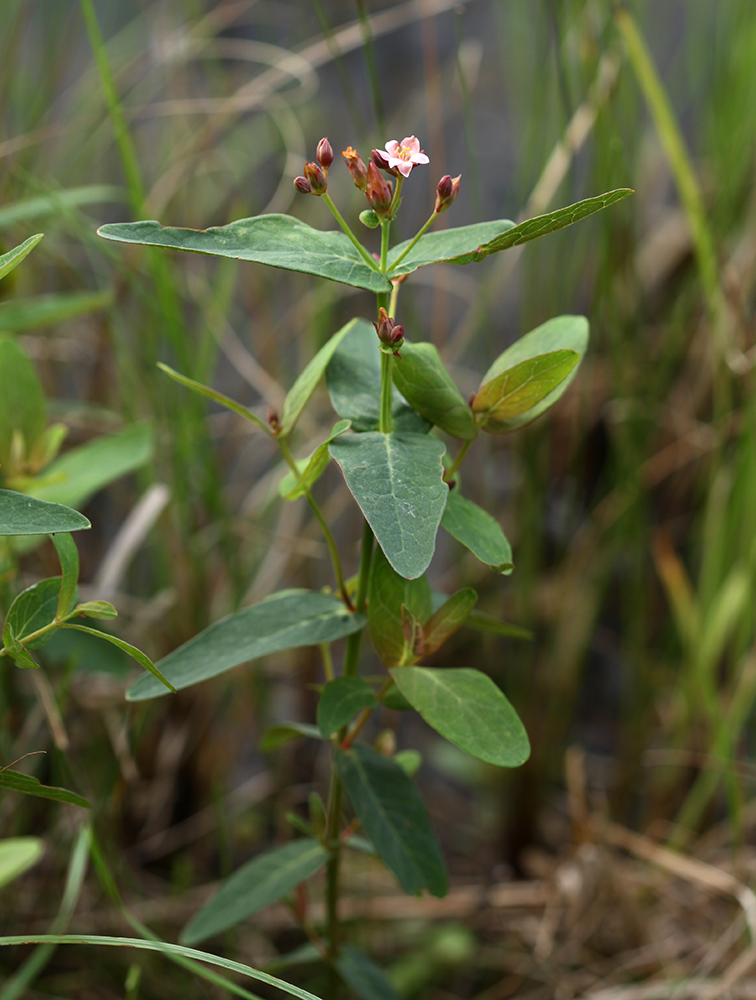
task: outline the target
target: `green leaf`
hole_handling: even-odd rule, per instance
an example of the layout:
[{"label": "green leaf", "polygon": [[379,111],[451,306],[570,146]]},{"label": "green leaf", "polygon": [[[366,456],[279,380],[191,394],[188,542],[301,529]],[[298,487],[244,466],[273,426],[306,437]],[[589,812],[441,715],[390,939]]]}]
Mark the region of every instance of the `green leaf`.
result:
[{"label": "green leaf", "polygon": [[101,600],[95,600],[76,605],[71,614],[101,620],[111,620],[118,617],[117,609],[111,603]]},{"label": "green leaf", "polygon": [[384,707],[397,711],[404,711],[411,710],[413,707],[399,690],[394,683],[388,689],[381,697],[381,702]]},{"label": "green leaf", "polygon": [[409,609],[422,624],[430,617],[432,610],[430,586],[425,575],[413,580],[404,579],[392,568],[381,549],[376,548],[371,562],[368,595],[368,620],[371,639],[378,656],[385,665],[394,666],[404,662],[406,650],[406,639],[403,627],[401,610],[403,606]]},{"label": "green leaf", "polygon": [[395,682],[404,695],[430,726],[455,745],[480,760],[503,767],[517,767],[529,758],[530,748],[526,731],[512,706],[501,691],[488,676],[476,670],[465,668],[432,669],[412,666],[395,668],[391,672]]},{"label": "green leaf", "polygon": [[[5,642],[6,629],[10,628],[14,637],[30,649],[42,647],[52,636],[52,630],[34,640],[26,641],[25,637],[50,624],[55,620],[61,586],[61,576],[40,581],[18,594],[8,611],[3,636]],[[75,597],[75,589],[69,601]]]},{"label": "green leaf", "polygon": [[22,669],[34,669],[39,667],[23,645],[15,637],[12,626],[6,623],[3,632],[3,642],[8,654],[17,666]]},{"label": "green leaf", "polygon": [[[373,325],[366,320],[360,319],[337,348],[326,370],[326,382],[332,405],[340,417],[351,420],[353,429],[358,432],[378,430],[380,419],[381,369],[381,356],[378,339]],[[431,424],[412,409],[396,387],[392,385],[392,417],[395,430],[425,433],[430,429]]]},{"label": "green leaf", "polygon": [[533,240],[566,227],[608,207],[634,193],[631,188],[615,189],[596,197],[589,198],[547,214],[530,219],[513,227],[496,237],[478,247],[476,251],[451,258],[450,263],[463,264],[484,259],[488,255]]},{"label": "green leaf", "polygon": [[472,552],[478,559],[492,568],[495,572],[509,574],[513,568],[511,547],[497,521],[487,512],[471,501],[461,496],[457,488],[450,492],[441,523],[442,527],[458,541]]},{"label": "green leaf", "polygon": [[392,290],[389,280],[366,263],[346,235],[340,232],[316,230],[288,215],[271,214],[235,221],[225,226],[199,230],[163,227],[154,220],[129,223],[108,224],[99,228],[98,233],[107,239],[130,243],[152,245],[255,262],[326,278],[378,293]]},{"label": "green leaf", "polygon": [[341,949],[340,956],[336,963],[336,967],[345,984],[362,1000],[401,1000],[400,996],[382,969],[364,953],[358,949],[351,946],[346,946]]},{"label": "green leaf", "polygon": [[8,330],[19,332],[47,327],[105,308],[113,303],[113,293],[109,290],[102,292],[80,292],[60,294],[39,295],[28,299],[16,299],[0,304],[0,330]]},{"label": "green leaf", "polygon": [[[45,431],[47,417],[45,396],[34,366],[11,336],[0,336],[0,475],[8,476],[23,471],[24,462],[35,443]],[[22,468],[16,469],[12,458],[14,434],[20,434],[23,447]]]},{"label": "green leaf", "polygon": [[0,278],[4,277],[18,265],[37,244],[43,238],[44,234],[36,234],[25,241],[7,253],[0,256]]},{"label": "green leaf", "polygon": [[304,723],[292,722],[284,722],[269,727],[260,742],[260,749],[265,752],[273,751],[281,746],[298,739],[305,738],[321,739],[321,733],[318,727]]},{"label": "green leaf", "polygon": [[379,704],[371,686],[362,678],[350,676],[340,676],[327,683],[321,693],[317,708],[317,721],[320,732],[325,738],[329,738],[349,723],[358,711],[365,708],[374,708]]},{"label": "green leaf", "polygon": [[529,641],[533,640],[534,636],[532,632],[525,628],[505,622],[478,610],[473,610],[464,622],[465,626],[484,632],[496,634],[501,636]]},{"label": "green leaf", "polygon": [[388,256],[389,278],[413,272],[418,267],[444,261],[458,262],[459,255],[472,256],[480,247],[512,229],[515,225],[511,220],[495,220],[461,227],[435,231],[425,234],[398,266],[393,266],[393,261],[397,260],[411,241],[407,240],[391,249]]},{"label": "green leaf", "polygon": [[224,882],[220,889],[200,910],[179,935],[182,943],[195,944],[239,924],[254,914],[278,901],[325,865],[331,855],[317,840],[299,839],[258,856],[243,866]]},{"label": "green leaf", "polygon": [[[571,350],[577,352],[582,360],[587,350],[589,333],[588,321],[585,317],[564,315],[552,319],[531,331],[513,344],[496,359],[484,376],[482,382],[487,383],[522,362],[544,354],[560,350]],[[534,407],[518,417],[514,417],[507,421],[507,429],[511,431],[532,421],[552,405],[565,392],[577,373],[577,365],[568,377],[545,397]]]},{"label": "green leaf", "polygon": [[329,447],[330,454],[341,468],[346,482],[374,533],[388,560],[399,575],[414,580],[425,572],[433,556],[437,531],[446,503],[449,487],[443,480],[442,457],[446,449],[444,444],[436,438],[420,434],[401,432],[386,434],[368,432],[335,440]]},{"label": "green leaf", "polygon": [[7,769],[0,770],[0,787],[30,795],[51,800],[75,805],[84,808],[90,808],[89,803],[80,796],[66,789],[43,785],[34,777],[5,768]]},{"label": "green leaf", "polygon": [[147,464],[152,457],[154,444],[152,426],[148,423],[138,423],[113,434],[99,437],[79,447],[69,450],[49,466],[45,473],[44,483],[30,483],[27,492],[36,498],[74,506],[85,504],[91,496],[113,481]]},{"label": "green leaf", "polygon": [[85,626],[66,622],[59,627],[66,629],[73,629],[105,640],[130,656],[140,664],[154,679],[154,683],[158,683],[175,694],[176,690],[163,674],[142,651],[128,643],[109,633]]},{"label": "green leaf", "polygon": [[62,572],[62,578],[56,612],[56,617],[63,618],[69,613],[75,601],[79,575],[79,556],[77,546],[69,532],[53,534],[52,540],[57,552]]},{"label": "green leaf", "polygon": [[411,779],[417,773],[422,765],[422,754],[418,751],[414,749],[406,749],[395,754],[393,759],[405,772]]},{"label": "green leaf", "polygon": [[227,396],[178,372],[161,362],[157,362],[157,367],[181,385],[205,397],[244,417],[270,435],[272,431],[267,424],[251,410]]},{"label": "green leaf", "polygon": [[329,339],[306,366],[295,382],[285,399],[282,416],[280,434],[285,437],[291,434],[306,404],[324,373],[334,353],[344,338],[352,329],[358,321],[354,318]]},{"label": "green leaf", "polygon": [[[259,604],[241,610],[215,623],[161,660],[159,666],[169,680],[180,690],[220,674],[236,666],[277,651],[334,641],[361,629],[365,623],[365,619],[346,610],[342,601],[331,595],[303,590],[287,590],[270,596]],[[129,701],[145,700],[165,694],[162,687],[148,677],[142,677],[129,688],[126,696]]]},{"label": "green leaf", "polygon": [[531,358],[502,373],[490,381],[483,384],[472,402],[472,408],[482,429],[490,433],[506,433],[512,429],[511,421],[531,412],[545,397],[550,395],[569,377],[580,361],[580,357],[576,351],[562,350]]},{"label": "green leaf", "polygon": [[[448,883],[444,861],[427,813],[416,787],[397,763],[378,754],[366,745],[356,744],[349,750],[336,749],[334,754],[336,767],[350,802],[367,835],[388,867],[392,870],[405,891],[412,895],[426,886],[434,896],[441,897],[447,893]],[[396,668],[403,671],[411,668]]]},{"label": "green leaf", "polygon": [[455,438],[472,439],[477,436],[477,429],[471,411],[443,364],[435,345],[425,342],[411,344],[405,341],[401,349],[401,356],[393,365],[393,375],[394,383],[413,408],[430,422]]},{"label": "green leaf", "polygon": [[78,512],[60,504],[41,501],[13,491],[0,490],[0,536],[44,534],[89,529],[91,525],[87,518]]},{"label": "green leaf", "polygon": [[108,185],[90,185],[80,187],[54,191],[49,194],[21,200],[0,207],[0,227],[7,227],[18,222],[53,214],[61,214],[65,209],[93,203],[126,203],[126,193],[124,188]]},{"label": "green leaf", "polygon": [[439,648],[458,630],[468,617],[476,602],[478,595],[472,588],[467,588],[457,592],[435,611],[425,624],[423,631],[426,656],[430,654]]},{"label": "green leaf", "polygon": [[29,450],[28,459],[28,471],[33,474],[46,467],[57,455],[68,433],[68,429],[66,425],[59,423],[48,425]]},{"label": "green leaf", "polygon": [[328,445],[352,426],[349,420],[341,420],[336,423],[329,433],[328,438],[315,449],[307,458],[295,461],[300,475],[299,480],[291,470],[279,484],[279,493],[283,498],[292,501],[305,495],[306,490],[310,488],[324,472],[330,460]]},{"label": "green leaf", "polygon": [[24,837],[8,838],[0,841],[0,887],[12,881],[35,864],[41,857],[44,851],[44,843],[40,838],[26,836]]}]

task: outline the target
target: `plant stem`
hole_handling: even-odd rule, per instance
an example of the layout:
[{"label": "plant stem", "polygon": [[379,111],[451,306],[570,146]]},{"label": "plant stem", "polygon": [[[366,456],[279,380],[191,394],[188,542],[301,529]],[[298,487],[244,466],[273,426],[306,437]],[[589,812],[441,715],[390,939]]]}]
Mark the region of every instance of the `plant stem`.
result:
[{"label": "plant stem", "polygon": [[372,257],[356,237],[344,219],[336,206],[326,191],[322,196],[323,200],[327,205],[341,228],[356,248],[367,264],[374,270],[378,270],[376,263]]},{"label": "plant stem", "polygon": [[334,666],[329,643],[321,643],[320,647],[326,683],[334,679]]},{"label": "plant stem", "polygon": [[340,851],[340,827],[343,793],[342,786],[335,769],[332,764],[326,834],[326,842],[330,847],[332,853],[327,868],[326,899],[326,914],[327,936],[330,956],[333,960],[338,954],[340,939],[340,931],[338,915]]},{"label": "plant stem", "polygon": [[392,264],[392,269],[395,269],[400,262],[406,257],[416,244],[429,228],[439,215],[434,211],[432,214],[413,239]]},{"label": "plant stem", "polygon": [[390,217],[393,218],[399,205],[400,197],[404,179],[403,175],[399,174],[396,181],[396,186],[390,209]]},{"label": "plant stem", "polygon": [[388,312],[391,317],[395,317],[396,308],[400,283],[397,282],[393,285],[389,303]]},{"label": "plant stem", "polygon": [[[375,708],[364,708],[358,716],[354,724],[348,732],[344,740],[341,741],[341,746],[345,749],[351,745],[366,723]],[[384,682],[378,692],[377,697],[379,702],[393,684],[393,680],[390,676]]]},{"label": "plant stem", "polygon": [[381,241],[380,264],[380,269],[381,273],[386,274],[387,268],[387,256],[389,244],[390,221],[384,219],[381,223]]},{"label": "plant stem", "polygon": [[444,472],[444,481],[449,482],[459,468],[471,444],[473,439],[465,440],[450,467]]},{"label": "plant stem", "polygon": [[[365,610],[370,566],[373,547],[373,534],[369,524],[365,520],[363,534],[355,609],[356,614],[364,614]],[[345,676],[356,676],[358,669],[362,636],[364,628],[348,636],[343,671]]]},{"label": "plant stem", "polygon": [[392,369],[393,355],[385,352],[381,352],[381,394],[380,417],[379,429],[381,433],[387,434],[391,433],[393,429],[392,410]]}]

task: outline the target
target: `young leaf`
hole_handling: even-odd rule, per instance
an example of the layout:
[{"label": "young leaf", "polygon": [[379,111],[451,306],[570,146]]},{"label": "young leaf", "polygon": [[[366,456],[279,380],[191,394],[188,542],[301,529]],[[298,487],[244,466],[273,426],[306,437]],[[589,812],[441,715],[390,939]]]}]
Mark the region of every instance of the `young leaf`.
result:
[{"label": "young leaf", "polygon": [[[391,869],[406,892],[412,894],[426,887],[434,896],[441,897],[447,893],[448,882],[443,858],[426,810],[415,785],[396,762],[380,755],[364,744],[355,744],[348,750],[337,749],[334,754],[336,768],[350,802],[367,835],[386,864]],[[395,668],[399,671],[413,668]]]},{"label": "young leaf", "polygon": [[11,790],[34,796],[74,805],[84,808],[90,808],[89,803],[80,796],[68,790],[52,786],[42,785],[37,778],[5,768],[0,771],[0,788]]},{"label": "young leaf", "polygon": [[386,434],[368,432],[335,440],[329,447],[330,454],[340,466],[347,484],[390,563],[399,575],[414,580],[425,572],[434,553],[436,535],[446,503],[449,488],[442,478],[442,457],[446,449],[444,444],[436,438],[420,434],[401,432]]},{"label": "young leaf", "polygon": [[406,606],[422,624],[430,617],[432,609],[430,588],[425,574],[414,581],[403,578],[393,569],[381,549],[377,548],[374,552],[371,563],[368,596],[368,620],[371,639],[379,658],[387,666],[395,666],[402,662],[405,650],[405,637],[402,624],[401,607]]},{"label": "young leaf", "polygon": [[478,417],[480,426],[489,433],[508,433],[511,421],[528,413],[567,379],[579,362],[580,358],[576,351],[561,350],[529,359],[504,372],[482,386],[472,402],[472,409]]},{"label": "young leaf", "polygon": [[503,219],[448,229],[433,231],[424,235],[398,265],[394,266],[392,262],[399,258],[411,241],[407,240],[391,249],[388,256],[389,278],[414,272],[419,267],[439,262],[452,260],[454,263],[460,255],[470,255],[476,252],[481,245],[489,242],[515,227],[514,221]]},{"label": "young leaf", "polygon": [[[381,358],[378,339],[372,323],[359,319],[338,347],[326,369],[326,382],[332,405],[340,417],[351,420],[353,429],[358,432],[379,430],[381,383]],[[392,417],[395,430],[410,431],[424,433],[430,430],[430,423],[412,409],[397,388],[392,386]]]},{"label": "young leaf", "polygon": [[30,649],[42,647],[52,636],[52,630],[33,640],[27,642],[25,637],[52,623],[55,619],[61,587],[61,576],[40,581],[18,594],[8,612],[3,637],[5,641],[5,629],[11,629],[14,637]]},{"label": "young leaf", "polygon": [[282,416],[280,434],[285,437],[291,434],[306,404],[324,373],[334,353],[344,338],[352,329],[357,322],[356,318],[352,319],[329,339],[306,366],[295,382],[285,399]]},{"label": "young leaf", "polygon": [[424,629],[424,642],[426,656],[440,648],[461,626],[466,620],[477,601],[477,593],[470,587],[457,592],[435,611],[425,624]]},{"label": "young leaf", "polygon": [[113,292],[109,290],[104,292],[79,292],[59,294],[39,295],[29,299],[14,299],[0,304],[0,329],[18,332],[51,326],[104,308],[113,302]]},{"label": "young leaf", "polygon": [[77,546],[69,532],[53,534],[52,540],[57,552],[61,567],[62,575],[61,583],[56,611],[56,618],[63,618],[69,613],[75,601],[79,574],[79,558]]},{"label": "young leaf", "polygon": [[333,426],[326,440],[314,450],[308,458],[295,462],[301,476],[298,480],[290,470],[279,485],[279,493],[283,498],[292,501],[304,495],[307,489],[311,487],[324,472],[330,460],[328,445],[352,426],[348,420],[340,420]]},{"label": "young leaf", "polygon": [[118,613],[115,607],[108,602],[100,600],[95,600],[76,605],[71,615],[77,615],[94,619],[105,620],[111,620],[118,617]]},{"label": "young leaf", "polygon": [[[4,475],[16,475],[25,471],[25,460],[34,445],[44,432],[47,421],[46,404],[43,390],[34,366],[11,336],[0,336],[0,466]],[[21,468],[15,468],[12,458],[14,434],[20,434],[24,448]]]},{"label": "young leaf", "polygon": [[472,440],[478,433],[471,411],[442,362],[435,345],[425,342],[411,344],[405,341],[401,349],[401,357],[393,364],[393,375],[394,383],[413,408],[430,422],[455,438]]},{"label": "young leaf", "polygon": [[41,857],[44,851],[44,842],[36,837],[25,836],[0,840],[0,888],[13,880],[35,864]]},{"label": "young leaf", "polygon": [[382,969],[363,952],[351,946],[346,946],[340,951],[340,956],[336,963],[336,967],[345,984],[352,991],[362,1000],[401,1000],[400,996]]},{"label": "young leaf", "polygon": [[[215,623],[164,658],[159,664],[166,677],[180,690],[220,674],[236,666],[277,651],[334,641],[362,628],[366,619],[346,611],[343,601],[330,595],[302,590],[287,590],[270,596],[259,604],[241,610]],[[161,685],[148,677],[140,677],[128,690],[126,696],[129,701],[139,701],[157,697],[165,693]]]},{"label": "young leaf", "polygon": [[264,752],[270,752],[292,741],[305,738],[321,739],[321,733],[318,727],[304,723],[292,722],[284,722],[269,727],[260,742],[260,749]]},{"label": "young leaf", "polygon": [[412,749],[406,749],[395,754],[393,759],[405,772],[411,779],[417,773],[422,764],[422,755],[419,751]]},{"label": "young leaf", "polygon": [[14,248],[6,254],[0,255],[0,278],[2,278],[15,268],[42,238],[45,235],[40,233],[30,237],[21,244]]},{"label": "young leaf", "polygon": [[358,677],[340,676],[327,683],[321,693],[317,708],[317,722],[322,737],[329,738],[349,722],[360,709],[375,707],[379,704],[371,687],[366,681]]},{"label": "young leaf", "polygon": [[513,568],[511,547],[497,521],[487,512],[471,501],[461,496],[458,488],[450,492],[441,523],[442,527],[458,541],[472,552],[478,559],[492,568],[495,572],[509,574]]},{"label": "young leaf", "polygon": [[176,690],[163,674],[141,650],[118,638],[109,633],[90,628],[91,627],[65,622],[60,627],[66,629],[72,629],[104,639],[133,658],[160,684],[175,694]]},{"label": "young leaf", "polygon": [[517,767],[527,760],[530,750],[527,734],[514,709],[504,695],[488,676],[476,670],[465,668],[432,669],[412,666],[394,668],[391,673],[397,686],[428,724],[448,740],[480,760],[503,767]]},{"label": "young leaf", "polygon": [[22,644],[16,639],[12,627],[6,622],[3,632],[3,643],[15,665],[22,669],[32,669],[40,667],[34,660]]},{"label": "young leaf", "polygon": [[154,220],[129,223],[110,224],[100,227],[97,233],[107,239],[129,243],[152,245],[255,262],[326,278],[377,293],[391,291],[390,282],[375,268],[370,267],[342,232],[316,230],[288,215],[269,214],[236,221],[225,226],[199,230],[163,227]]},{"label": "young leaf", "polygon": [[60,504],[41,501],[13,491],[0,489],[0,536],[32,535],[74,531],[91,528],[91,524],[86,517],[78,512]]},{"label": "young leaf", "polygon": [[243,405],[223,394],[174,370],[162,362],[158,362],[156,366],[176,382],[202,396],[219,404],[243,417],[260,428],[266,433],[270,435],[271,431],[267,424],[253,412]]},{"label": "young leaf", "polygon": [[180,941],[185,944],[195,944],[239,924],[254,914],[276,902],[322,868],[329,859],[329,852],[317,841],[303,838],[259,855],[240,868],[224,882],[220,889],[199,911],[180,934]]}]

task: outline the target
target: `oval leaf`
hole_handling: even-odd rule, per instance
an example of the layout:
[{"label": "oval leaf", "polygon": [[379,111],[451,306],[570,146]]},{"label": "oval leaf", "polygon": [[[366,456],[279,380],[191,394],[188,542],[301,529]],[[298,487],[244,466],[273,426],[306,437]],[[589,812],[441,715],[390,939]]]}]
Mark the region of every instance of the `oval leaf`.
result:
[{"label": "oval leaf", "polygon": [[443,364],[435,345],[425,342],[414,344],[405,342],[401,349],[401,357],[392,365],[394,383],[413,408],[430,422],[455,438],[472,440],[477,434],[477,428],[470,409]]},{"label": "oval leaf", "polygon": [[14,248],[10,251],[0,256],[0,278],[2,278],[12,271],[37,244],[45,235],[40,233],[30,237],[21,244]]},{"label": "oval leaf", "polygon": [[13,491],[0,490],[0,536],[45,534],[74,531],[91,528],[91,524],[86,517],[78,512],[60,504],[41,501]]},{"label": "oval leaf", "polygon": [[34,837],[17,837],[0,840],[0,887],[12,881],[37,862],[41,857],[44,851],[44,843],[41,839]]},{"label": "oval leaf", "polygon": [[325,738],[329,738],[350,722],[357,712],[365,708],[374,708],[379,704],[372,688],[366,681],[358,677],[342,676],[327,683],[321,693],[317,708],[317,721],[320,732]]},{"label": "oval leaf", "polygon": [[379,547],[374,553],[371,563],[368,596],[368,620],[371,639],[378,655],[386,666],[394,666],[403,662],[406,648],[406,639],[403,627],[401,608],[406,606],[422,624],[430,617],[432,609],[431,590],[425,575],[413,581],[401,577],[391,566]]},{"label": "oval leaf", "polygon": [[115,607],[108,602],[100,600],[95,600],[79,604],[74,609],[72,614],[95,619],[104,620],[111,620],[118,617],[118,613]]},{"label": "oval leaf", "polygon": [[488,676],[476,670],[466,668],[452,669],[432,669],[420,667],[398,667],[391,671],[394,681],[405,696],[430,726],[455,745],[480,760],[503,767],[515,767],[521,765],[530,756],[530,747],[526,731],[514,709],[501,691]]},{"label": "oval leaf", "polygon": [[287,437],[293,430],[305,405],[311,396],[338,346],[358,321],[354,318],[332,336],[327,343],[323,346],[306,366],[297,379],[285,399],[282,416],[280,434]]},{"label": "oval leaf", "polygon": [[79,795],[62,788],[42,785],[35,777],[7,769],[0,770],[0,787],[30,795],[64,803],[71,804],[84,808],[90,808],[89,803]]},{"label": "oval leaf", "polygon": [[5,641],[6,630],[10,629],[15,639],[22,642],[29,649],[39,648],[49,641],[53,633],[52,631],[28,642],[25,637],[50,624],[55,620],[61,586],[61,576],[40,581],[17,595],[8,612],[3,635]]},{"label": "oval leaf", "polygon": [[496,572],[507,574],[511,572],[513,568],[511,547],[497,521],[487,512],[471,501],[461,496],[458,488],[450,492],[441,523],[442,527],[458,541],[467,548],[481,561],[488,565]]},{"label": "oval leaf", "polygon": [[580,356],[575,351],[563,350],[538,356],[522,362],[483,385],[472,402],[472,409],[477,416],[481,427],[489,433],[506,433],[511,429],[509,421],[527,414],[567,379],[579,362]]}]

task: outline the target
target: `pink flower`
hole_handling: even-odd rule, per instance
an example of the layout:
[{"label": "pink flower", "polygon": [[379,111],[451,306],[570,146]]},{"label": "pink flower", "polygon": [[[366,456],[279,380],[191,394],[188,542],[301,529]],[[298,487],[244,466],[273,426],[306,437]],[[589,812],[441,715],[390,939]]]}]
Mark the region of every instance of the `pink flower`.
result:
[{"label": "pink flower", "polygon": [[430,158],[421,151],[418,139],[414,135],[403,139],[401,144],[395,140],[391,140],[384,145],[388,155],[388,167],[397,169],[404,177],[408,177],[415,165],[428,163]]}]

